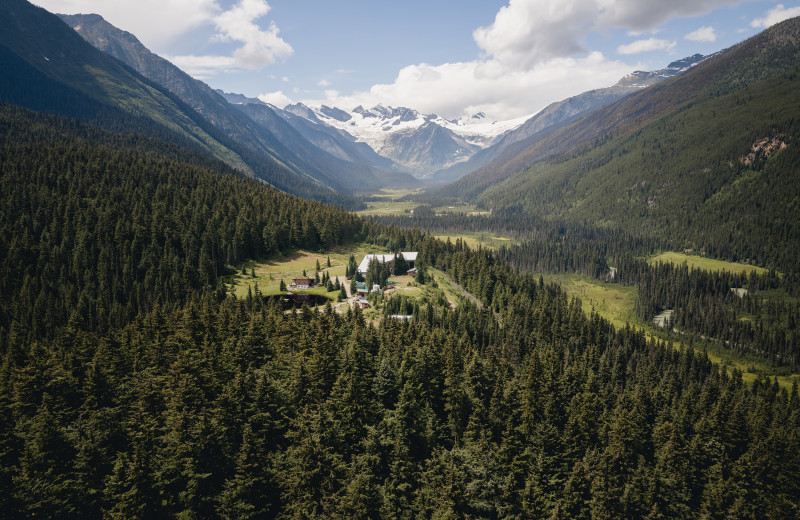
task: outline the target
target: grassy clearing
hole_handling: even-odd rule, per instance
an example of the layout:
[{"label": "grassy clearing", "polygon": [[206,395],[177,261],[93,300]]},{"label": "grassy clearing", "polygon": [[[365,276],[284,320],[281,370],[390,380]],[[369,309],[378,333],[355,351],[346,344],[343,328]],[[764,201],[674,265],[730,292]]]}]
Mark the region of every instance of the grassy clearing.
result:
[{"label": "grassy clearing", "polygon": [[367,209],[356,212],[358,215],[365,216],[408,215],[411,210],[418,206],[417,203],[410,201],[400,201],[388,200],[386,201],[371,201],[366,203]]},{"label": "grassy clearing", "polygon": [[[652,323],[646,323],[636,317],[635,308],[637,297],[636,288],[610,284],[573,274],[564,274],[550,275],[544,274],[544,279],[548,282],[555,282],[562,286],[570,297],[580,297],[584,312],[588,313],[592,311],[607,319],[617,328],[622,327],[628,324],[643,331],[647,337],[665,341],[671,341],[675,347],[688,346],[678,333],[671,333],[654,327]],[[710,361],[723,367],[730,373],[735,368],[742,372],[744,381],[751,384],[757,377],[757,373],[768,374],[772,371],[760,361],[753,359],[744,359],[712,342],[697,342],[692,346],[697,350],[705,349]],[[800,373],[786,376],[778,375],[778,382],[780,387],[790,391],[794,381],[800,382]]]},{"label": "grassy clearing", "polygon": [[358,215],[367,216],[375,216],[400,215],[407,214],[419,204],[412,201],[399,201],[400,198],[418,193],[422,190],[420,189],[384,189],[379,192],[371,195],[371,199],[379,199],[366,202],[367,209],[356,212]]},{"label": "grassy clearing", "polygon": [[434,235],[434,237],[443,241],[449,240],[454,243],[458,238],[462,240],[472,249],[476,249],[479,245],[484,248],[489,248],[496,249],[504,245],[508,246],[518,244],[518,242],[508,237],[499,236],[491,233],[483,232],[477,233],[446,234]]},{"label": "grassy clearing", "polygon": [[492,213],[484,210],[479,210],[476,205],[460,202],[450,205],[446,205],[433,207],[432,210],[437,214],[447,213],[448,214],[457,214],[480,215],[488,215]]},{"label": "grassy clearing", "polygon": [[581,299],[582,307],[585,313],[595,312],[612,323],[617,328],[624,327],[627,323],[634,324],[642,328],[646,324],[640,323],[635,314],[635,308],[637,297],[636,287],[629,287],[616,284],[607,284],[574,274],[559,274],[557,275],[543,275],[546,282],[556,282],[562,286],[570,297],[577,297]]},{"label": "grassy clearing", "polygon": [[[375,248],[360,244],[334,250],[328,253],[316,253],[300,250],[288,255],[267,261],[251,260],[237,267],[236,274],[223,277],[226,284],[230,286],[233,293],[238,297],[243,297],[247,295],[249,289],[254,290],[256,286],[266,296],[281,294],[279,281],[283,279],[288,287],[292,278],[301,276],[304,269],[309,277],[313,277],[318,261],[322,271],[326,271],[332,278],[338,276],[344,277],[348,260],[352,253],[359,263],[365,254],[380,252]],[[314,294],[329,294],[322,288],[316,288],[305,291]],[[328,257],[331,262],[331,268],[327,267]],[[336,293],[331,293],[334,300]],[[242,273],[243,265],[246,273]],[[251,276],[254,270],[255,277]]]},{"label": "grassy clearing", "polygon": [[733,273],[746,273],[755,272],[758,274],[765,274],[769,271],[764,268],[741,263],[730,262],[692,255],[675,252],[664,252],[649,259],[648,262],[652,265],[659,262],[670,263],[678,265],[686,263],[689,268],[700,269],[713,272],[727,271]]}]

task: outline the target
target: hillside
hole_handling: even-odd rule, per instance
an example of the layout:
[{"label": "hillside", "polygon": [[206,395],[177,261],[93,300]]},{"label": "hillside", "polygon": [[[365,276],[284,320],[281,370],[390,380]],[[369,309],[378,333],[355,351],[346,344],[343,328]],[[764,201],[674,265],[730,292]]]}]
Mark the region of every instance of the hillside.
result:
[{"label": "hillside", "polygon": [[545,130],[513,145],[489,164],[441,190],[450,196],[467,200],[475,198],[488,188],[523,170],[538,161],[567,154],[579,153],[613,138],[628,136],[664,116],[700,101],[744,88],[758,81],[780,74],[797,66],[799,23],[796,18],[777,25],[738,45],[718,53],[682,74],[615,102],[580,120],[554,131]]},{"label": "hillside", "polygon": [[[651,341],[627,326],[618,330],[552,285],[514,270],[491,253],[365,222],[336,208],[295,198],[236,175],[229,167],[202,154],[135,134],[115,134],[56,116],[0,105],[0,230],[0,347],[0,508],[5,518],[227,518],[262,517],[391,518],[405,515],[497,518],[504,514],[533,519],[645,516],[654,511],[669,517],[701,517],[704,511],[721,511],[730,516],[792,518],[796,510],[800,396],[759,377],[750,387],[711,364],[706,356]],[[219,276],[229,265],[299,247],[323,249],[360,238],[419,250],[418,260],[481,299],[482,308],[468,301],[452,309],[446,298],[421,305],[401,298],[386,306],[414,315],[411,323],[387,319],[374,326],[357,309],[340,315],[329,308],[288,313],[255,290],[240,300],[229,295]]]},{"label": "hillside", "polygon": [[430,176],[432,182],[452,182],[488,164],[516,143],[526,141],[526,146],[530,146],[537,139],[541,139],[558,129],[584,117],[619,99],[689,70],[708,57],[697,54],[671,63],[666,68],[655,71],[636,71],[624,77],[613,86],[586,92],[551,104],[518,127],[506,132],[488,147],[477,152],[467,161],[439,171]]},{"label": "hillside", "polygon": [[311,107],[298,103],[284,108],[284,112],[289,112],[310,122],[346,133],[359,143],[367,144],[378,154],[389,160],[399,168],[427,181],[429,176],[438,170],[465,162],[478,151],[488,147],[506,133],[522,124],[526,118],[519,118],[507,121],[492,121],[482,113],[454,120],[449,120],[435,114],[422,114],[411,108],[385,106],[380,104],[367,109],[360,105],[349,112],[335,107],[319,106]]},{"label": "hillside", "polygon": [[[272,108],[261,105],[255,117],[250,117],[242,111],[242,107],[228,103],[223,97],[203,82],[193,79],[169,62],[150,52],[132,35],[116,28],[97,15],[58,15],[85,39],[97,48],[119,59],[147,78],[171,92],[198,112],[214,126],[252,154],[260,154],[290,167],[293,171],[342,193],[367,192],[375,191],[392,183],[392,172],[380,171],[380,179],[376,174],[377,168],[365,161],[353,161],[351,157],[336,157],[310,141],[274,114]],[[395,184],[402,184],[403,180],[398,179]]]},{"label": "hillside", "polygon": [[[526,149],[524,140],[516,144],[513,153],[452,185],[453,194],[470,195],[485,208],[515,208],[542,218],[588,222],[668,239],[675,249],[691,248],[728,259],[750,261],[794,271],[797,265],[790,252],[800,235],[795,222],[784,217],[795,205],[797,177],[798,100],[797,68],[800,63],[800,21],[794,18],[707,60],[682,75],[620,100],[592,115],[537,140],[536,144]],[[530,161],[540,161],[517,174]]]},{"label": "hillside", "polygon": [[57,17],[23,0],[11,0],[0,5],[0,58],[7,73],[0,78],[0,100],[45,112],[52,111],[87,121],[113,131],[136,131],[196,149],[223,161],[246,175],[254,176],[290,193],[353,207],[359,207],[353,198],[336,192],[305,173],[296,171],[274,157],[242,145],[224,131],[214,125],[177,96],[105,53],[94,48]]}]

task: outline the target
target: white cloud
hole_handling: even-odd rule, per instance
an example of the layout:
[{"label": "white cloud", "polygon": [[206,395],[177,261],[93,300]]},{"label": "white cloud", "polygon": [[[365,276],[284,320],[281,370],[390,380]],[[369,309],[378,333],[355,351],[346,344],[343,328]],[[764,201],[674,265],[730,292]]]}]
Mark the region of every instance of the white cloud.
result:
[{"label": "white cloud", "polygon": [[331,86],[331,82],[325,79],[318,81],[317,85],[324,88]]},{"label": "white cloud", "polygon": [[86,13],[98,13],[114,26],[132,33],[148,47],[155,48],[177,39],[189,30],[211,23],[213,19],[221,10],[216,0],[39,0],[34,0],[34,3],[54,13],[71,14]]},{"label": "white cloud", "polygon": [[690,33],[685,36],[685,39],[692,41],[705,42],[712,42],[716,41],[717,36],[714,28],[709,26],[704,26]]},{"label": "white cloud", "polygon": [[527,70],[512,69],[495,60],[480,60],[439,65],[420,64],[406,67],[401,70],[393,83],[375,85],[368,91],[344,96],[328,91],[325,99],[303,99],[306,104],[332,104],[345,108],[352,108],[358,105],[371,106],[380,103],[395,106],[410,106],[424,113],[436,113],[445,117],[457,117],[483,111],[493,118],[500,120],[509,119],[535,113],[552,102],[602,86],[610,86],[632,70],[632,66],[616,61],[608,61],[599,51],[582,58],[555,58],[538,64]]},{"label": "white cloud", "polygon": [[674,17],[689,17],[704,14],[723,6],[731,6],[743,3],[746,0],[604,0],[595,0],[601,11],[598,17],[598,24],[602,27],[626,27],[633,30],[642,31],[650,29],[659,25]]},{"label": "white cloud", "polygon": [[651,31],[671,18],[693,16],[709,12],[720,6],[740,4],[742,0],[510,0],[508,4],[500,9],[492,26],[478,28],[472,35],[484,53],[504,63],[526,68],[551,58],[572,56],[586,52],[584,40],[589,32],[606,30],[612,28],[626,28],[634,34],[641,34],[645,31]]},{"label": "white cloud", "polygon": [[277,91],[275,92],[267,93],[257,96],[260,101],[271,104],[280,108],[282,108],[292,103],[292,100],[282,91]]},{"label": "white cloud", "polygon": [[183,56],[167,57],[171,62],[186,73],[195,78],[203,80],[214,76],[222,72],[232,72],[240,69],[234,57],[226,56],[203,56],[187,55]]},{"label": "white cloud", "polygon": [[190,30],[205,26],[213,26],[215,31],[212,41],[238,43],[232,56],[214,55],[201,56],[193,55],[166,57],[195,77],[207,78],[216,74],[238,70],[257,70],[293,55],[293,48],[279,36],[279,30],[273,21],[264,30],[255,22],[268,14],[271,8],[266,0],[240,0],[228,10],[223,10],[215,0],[36,0],[37,4],[53,12],[70,14],[97,12],[118,28],[131,32],[147,46],[157,51],[159,47],[179,38]]},{"label": "white cloud", "polygon": [[661,50],[665,50],[670,51],[676,46],[676,42],[653,38],[648,38],[650,39],[638,40],[626,45],[622,45],[617,48],[618,54],[628,55]]},{"label": "white cloud", "polygon": [[782,4],[778,4],[776,7],[766,12],[763,18],[758,18],[753,20],[750,25],[755,28],[766,28],[793,17],[800,16],[800,6],[787,8]]},{"label": "white cloud", "polygon": [[244,44],[233,53],[238,64],[246,69],[253,70],[261,69],[293,54],[293,48],[279,36],[279,29],[272,21],[266,30],[262,30],[254,21],[267,14],[271,10],[266,0],[241,0],[235,6],[215,17],[214,21],[217,31],[215,38],[221,41],[234,41]]}]

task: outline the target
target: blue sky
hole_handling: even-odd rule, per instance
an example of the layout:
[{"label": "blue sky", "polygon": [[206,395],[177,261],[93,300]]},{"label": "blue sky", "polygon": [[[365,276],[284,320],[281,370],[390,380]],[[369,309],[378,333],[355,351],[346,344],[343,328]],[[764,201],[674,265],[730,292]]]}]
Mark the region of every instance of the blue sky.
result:
[{"label": "blue sky", "polygon": [[695,53],[708,54],[733,45],[787,17],[800,15],[800,1],[656,0],[440,0],[392,2],[378,0],[36,0],[37,4],[55,13],[99,13],[111,23],[136,35],[150,49],[216,88],[260,98],[281,106],[290,102],[323,103],[349,109],[359,104],[406,106],[452,118],[482,111],[499,120],[535,113],[551,102],[591,89],[608,86],[635,69],[660,69],[670,62]]}]

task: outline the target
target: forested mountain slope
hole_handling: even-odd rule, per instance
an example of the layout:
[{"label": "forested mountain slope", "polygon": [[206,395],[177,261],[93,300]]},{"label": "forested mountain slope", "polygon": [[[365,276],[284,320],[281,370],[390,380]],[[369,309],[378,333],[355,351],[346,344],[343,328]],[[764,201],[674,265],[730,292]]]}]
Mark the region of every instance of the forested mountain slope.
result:
[{"label": "forested mountain slope", "polygon": [[[707,56],[696,54],[668,64],[666,68],[655,71],[636,71],[624,77],[613,86],[589,91],[551,104],[516,128],[507,132],[489,147],[479,151],[467,161],[435,173],[431,179],[437,182],[452,182],[488,164],[516,143],[526,141],[524,146],[515,148],[518,152],[520,148],[529,147],[538,139],[542,139],[554,131],[586,116],[619,99],[642,90],[647,87],[682,73],[704,60]],[[448,196],[449,187],[439,193],[432,193],[432,197]],[[534,134],[538,137],[529,140]]]},{"label": "forested mountain slope", "polygon": [[657,84],[605,107],[583,119],[555,131],[543,130],[544,134],[536,135],[514,144],[499,157],[483,168],[459,180],[442,191],[452,197],[467,199],[475,198],[488,188],[523,170],[538,161],[567,154],[581,153],[614,138],[624,138],[677,111],[691,109],[694,104],[743,89],[757,82],[780,75],[797,67],[800,56],[800,20],[795,18],[776,25],[736,46],[716,54],[681,75]]},{"label": "forested mountain slope", "polygon": [[598,223],[670,239],[674,247],[698,249],[716,257],[751,261],[785,271],[798,271],[795,252],[800,244],[800,225],[795,217],[798,209],[800,169],[800,79],[796,67],[779,76],[753,84],[739,91],[702,100],[662,118],[627,138],[619,138],[565,160],[538,164],[481,195],[479,200],[488,207],[514,206],[537,215]]},{"label": "forested mountain slope", "polygon": [[[130,134],[111,134],[73,121],[4,105],[0,107],[1,208],[0,212],[0,508],[5,518],[171,518],[249,518],[266,517],[387,518],[448,516],[549,518],[676,517],[791,518],[797,515],[800,397],[759,379],[751,388],[713,367],[705,356],[650,342],[629,328],[617,331],[596,315],[588,316],[557,287],[515,272],[497,255],[362,221],[340,210],[292,197],[235,175],[227,166],[173,145]],[[222,291],[217,277],[226,264],[295,247],[322,248],[361,238],[385,247],[417,250],[419,264],[442,270],[485,303],[483,310],[469,303],[452,310],[447,301],[416,308],[414,322],[367,324],[357,310],[340,316],[331,310],[288,313],[255,294],[238,301]]]},{"label": "forested mountain slope", "polygon": [[[135,36],[114,27],[98,15],[58,15],[87,41],[100,50],[116,57],[144,76],[171,92],[199,113],[213,125],[238,144],[251,152],[269,157],[340,192],[348,193],[374,191],[386,185],[384,179],[378,178],[369,164],[355,162],[336,157],[313,145],[264,104],[260,106],[262,117],[257,119],[248,117],[237,106],[229,104],[224,98],[204,83],[191,77],[166,60],[154,54],[142,45]],[[266,116],[270,124],[262,124]]]},{"label": "forested mountain slope", "polygon": [[121,62],[94,48],[57,17],[23,0],[9,0],[0,4],[0,59],[5,73],[0,76],[0,100],[45,112],[55,112],[87,121],[113,131],[135,131],[193,148],[221,160],[241,172],[261,179],[283,190],[303,196],[356,207],[358,203],[350,197],[336,192],[305,173],[296,171],[267,154],[244,147],[216,127],[176,96],[132,70]]},{"label": "forested mountain slope", "polygon": [[[0,516],[7,518],[243,519],[250,518],[529,518],[535,520],[617,518],[797,518],[800,484],[800,394],[761,377],[751,385],[711,364],[705,354],[652,341],[629,327],[618,329],[537,276],[515,272],[501,255],[362,220],[342,209],[297,198],[246,178],[186,140],[156,140],[147,119],[118,119],[119,110],[75,91],[58,91],[93,111],[96,122],[139,122],[122,132],[0,103],[0,412]],[[339,314],[330,307],[287,312],[255,291],[239,300],[229,294],[219,278],[226,268],[253,257],[264,259],[299,248],[322,250],[359,240],[390,251],[418,251],[417,265],[440,271],[482,301],[453,307],[446,299],[417,304],[411,321],[368,322],[358,309]],[[770,83],[779,92],[797,80],[788,76]],[[789,147],[772,155],[765,168],[794,149]]]},{"label": "forested mountain slope", "polygon": [[135,134],[112,134],[55,116],[42,116],[8,105],[0,105],[0,149],[2,197],[0,204],[0,272],[4,273],[0,282],[0,329],[27,337],[53,336],[65,325],[80,329],[101,330],[127,322],[155,305],[181,304],[192,291],[213,290],[226,266],[249,258],[267,256],[301,247],[320,249],[351,240],[360,233],[360,221],[345,211],[290,196],[236,175],[232,169],[199,153]]}]

